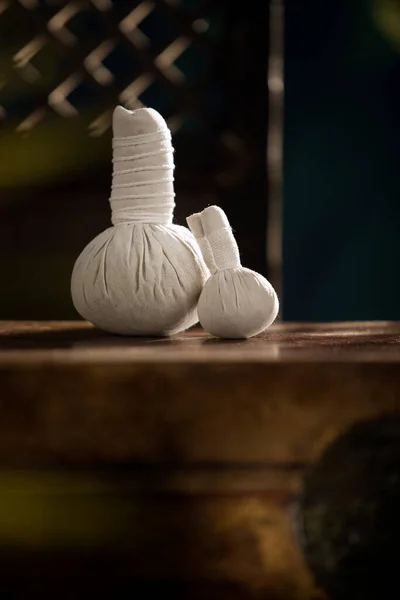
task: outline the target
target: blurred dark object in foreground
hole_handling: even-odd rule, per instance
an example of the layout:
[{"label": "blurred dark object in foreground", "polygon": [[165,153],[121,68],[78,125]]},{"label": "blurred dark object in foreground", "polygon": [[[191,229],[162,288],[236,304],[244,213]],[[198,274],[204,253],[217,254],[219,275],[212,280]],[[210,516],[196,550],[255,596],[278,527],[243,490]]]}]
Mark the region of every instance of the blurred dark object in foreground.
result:
[{"label": "blurred dark object in foreground", "polygon": [[318,583],[328,593],[331,600],[353,600],[358,597],[367,600],[379,600],[383,597],[400,597],[400,560],[399,556],[400,528],[399,506],[400,502],[400,414],[390,414],[378,419],[358,423],[326,450],[322,457],[305,477],[303,498],[299,515],[305,555]]},{"label": "blurred dark object in foreground", "polygon": [[243,261],[248,267],[266,273],[267,180],[266,176],[268,16],[268,3],[246,12],[237,3],[187,0],[178,5],[158,0],[154,3],[98,1],[59,6],[55,3],[17,2],[9,4],[0,15],[1,48],[6,69],[0,100],[3,121],[0,223],[0,267],[5,283],[0,302],[0,317],[5,318],[75,318],[69,295],[69,280],[74,260],[88,242],[110,224],[108,200],[111,176],[111,139],[109,125],[113,107],[119,102],[130,108],[145,104],[159,110],[167,120],[174,134],[177,203],[176,221],[185,225],[185,217],[209,204],[220,204],[228,214],[241,248]]}]

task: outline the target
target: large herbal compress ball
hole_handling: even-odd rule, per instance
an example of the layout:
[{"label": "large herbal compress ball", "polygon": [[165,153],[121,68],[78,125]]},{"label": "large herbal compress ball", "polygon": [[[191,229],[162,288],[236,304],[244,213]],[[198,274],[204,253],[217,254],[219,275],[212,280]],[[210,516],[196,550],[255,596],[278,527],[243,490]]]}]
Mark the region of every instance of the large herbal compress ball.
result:
[{"label": "large herbal compress ball", "polygon": [[193,236],[187,228],[173,224],[174,196],[173,176],[174,164],[170,132],[163,118],[155,110],[143,108],[131,112],[121,107],[116,107],[113,118],[113,180],[110,200],[113,226],[104,231],[88,244],[76,261],[72,274],[71,291],[75,308],[83,318],[104,330],[123,335],[167,335],[185,330],[197,322],[197,302],[204,284],[209,274]]}]

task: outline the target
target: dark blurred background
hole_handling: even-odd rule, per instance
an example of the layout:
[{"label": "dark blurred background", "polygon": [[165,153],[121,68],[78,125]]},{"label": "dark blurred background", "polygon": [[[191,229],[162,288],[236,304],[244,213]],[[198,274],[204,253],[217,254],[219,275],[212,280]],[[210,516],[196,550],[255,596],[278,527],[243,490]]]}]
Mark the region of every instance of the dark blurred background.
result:
[{"label": "dark blurred background", "polygon": [[285,107],[283,267],[284,289],[284,318],[297,320],[351,320],[400,319],[400,239],[398,231],[400,218],[400,0],[299,0],[286,3]]},{"label": "dark blurred background", "polygon": [[[284,32],[284,55],[278,57],[271,41],[276,37],[278,0],[248,5],[227,0],[78,1],[0,0],[0,231],[0,319],[68,319],[77,317],[70,300],[69,283],[73,262],[86,244],[111,223],[108,200],[111,177],[111,112],[118,102],[131,109],[145,104],[159,110],[172,128],[176,162],[177,222],[184,225],[186,216],[213,203],[221,205],[229,216],[241,249],[243,264],[269,276],[282,295],[284,320],[319,320],[400,319],[400,243],[397,231],[400,215],[400,0],[293,0],[285,3]],[[277,103],[282,99],[277,73],[268,81],[270,66],[284,59],[283,164],[281,158]],[[266,150],[277,158],[270,173]]]},{"label": "dark blurred background", "polygon": [[241,5],[227,0],[138,1],[96,0],[80,2],[22,0],[1,3],[0,26],[3,78],[0,96],[2,123],[0,143],[1,162],[0,266],[3,284],[0,299],[0,318],[57,319],[77,317],[70,300],[69,283],[73,263],[85,245],[110,224],[109,194],[111,179],[111,114],[116,104],[121,103],[127,107],[150,106],[162,113],[172,130],[176,164],[176,222],[186,224],[185,217],[213,202],[225,208],[237,233],[246,263],[262,271],[266,270],[265,236],[267,208],[267,182],[265,168],[265,143],[267,132],[267,98],[266,59],[268,52],[268,6],[259,6],[256,19],[252,10],[244,14]]}]

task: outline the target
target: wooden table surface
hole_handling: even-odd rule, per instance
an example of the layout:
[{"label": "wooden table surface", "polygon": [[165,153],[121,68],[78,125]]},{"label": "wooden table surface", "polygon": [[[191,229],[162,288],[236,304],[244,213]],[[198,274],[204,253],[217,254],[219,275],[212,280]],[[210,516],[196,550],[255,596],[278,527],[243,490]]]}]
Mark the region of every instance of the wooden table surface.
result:
[{"label": "wooden table surface", "polygon": [[302,323],[275,324],[263,334],[247,340],[221,340],[208,335],[199,328],[168,338],[138,338],[114,336],[103,332],[82,321],[46,322],[0,321],[0,364],[53,363],[101,363],[172,362],[177,364],[198,363],[273,363],[365,362],[400,362],[400,322]]},{"label": "wooden table surface", "polygon": [[[221,341],[196,330],[168,339],[137,339],[109,336],[82,322],[36,323],[0,323],[0,550],[0,579],[9,576],[16,599],[43,597],[43,581],[50,581],[62,599],[98,597],[92,590],[116,589],[121,581],[130,581],[133,592],[159,589],[180,599],[208,598],[248,600],[316,600],[319,596],[294,537],[289,508],[296,499],[305,469],[329,443],[358,420],[400,410],[400,323],[278,324],[259,337],[246,341]],[[76,596],[72,574],[79,572],[81,593]],[[97,567],[91,571],[85,562],[89,557]],[[22,549],[23,555],[10,553],[10,548]],[[66,557],[59,556],[60,548],[69,549]],[[106,557],[102,563],[97,557],[102,551]]]},{"label": "wooden table surface", "polygon": [[197,329],[171,338],[135,339],[108,335],[83,322],[2,322],[0,328],[0,459],[37,459],[55,457],[59,460],[173,460],[195,462],[248,462],[254,464],[304,464],[316,457],[324,446],[357,419],[400,409],[400,323],[379,322],[324,324],[277,324],[262,335],[246,341],[220,341]]}]

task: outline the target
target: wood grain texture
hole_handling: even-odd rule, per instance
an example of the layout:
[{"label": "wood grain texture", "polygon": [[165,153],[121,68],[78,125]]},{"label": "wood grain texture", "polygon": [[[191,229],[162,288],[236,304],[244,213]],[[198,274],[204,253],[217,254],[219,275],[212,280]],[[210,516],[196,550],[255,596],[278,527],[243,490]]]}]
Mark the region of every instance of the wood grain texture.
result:
[{"label": "wood grain texture", "polygon": [[[133,472],[122,475],[83,472],[79,474],[31,471],[27,472],[0,474],[0,582],[7,576],[4,566],[14,571],[22,563],[25,581],[38,582],[46,568],[50,572],[44,580],[64,581],[63,585],[70,589],[75,586],[68,579],[77,566],[84,583],[89,578],[110,585],[126,580],[134,588],[141,580],[186,582],[188,599],[197,587],[220,588],[220,598],[230,598],[234,589],[238,598],[254,598],[280,600],[306,600],[313,591],[313,581],[294,545],[290,521],[283,505],[267,495],[252,493],[237,495],[226,493],[208,493],[162,492],[155,495],[142,479],[142,490],[138,489]],[[94,577],[83,567],[89,556],[100,565],[107,558],[107,566]],[[171,588],[170,584],[165,586],[166,593]]]},{"label": "wood grain texture", "polygon": [[400,324],[382,323],[320,325],[278,325],[259,337],[243,342],[219,341],[197,330],[173,338],[153,339],[120,338],[104,334],[84,322],[44,323],[3,323],[0,327],[0,461],[86,461],[92,463],[142,461],[151,462],[285,464],[303,465],[314,459],[326,445],[356,420],[399,409],[400,363]]},{"label": "wood grain texture", "polygon": [[254,363],[259,362],[306,362],[310,363],[329,362],[399,362],[400,322],[372,322],[300,324],[292,323],[274,325],[264,333],[247,340],[221,340],[208,335],[199,328],[172,337],[158,338],[139,338],[116,336],[100,331],[85,321],[46,322],[0,321],[0,364],[44,363],[90,363],[175,362],[179,363],[226,362]]},{"label": "wood grain texture", "polygon": [[306,468],[326,446],[355,421],[400,409],[400,323],[298,324],[276,325],[263,335],[244,342],[219,341],[197,330],[169,339],[139,339],[111,337],[82,322],[1,323],[0,332],[0,584],[6,582],[13,598],[44,598],[42,580],[48,580],[49,596],[82,598],[123,595],[123,589],[134,595],[168,595],[184,599],[253,600],[310,600],[320,598],[298,548],[290,516]]}]

